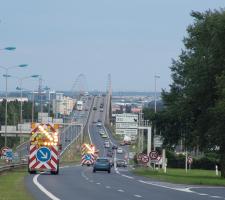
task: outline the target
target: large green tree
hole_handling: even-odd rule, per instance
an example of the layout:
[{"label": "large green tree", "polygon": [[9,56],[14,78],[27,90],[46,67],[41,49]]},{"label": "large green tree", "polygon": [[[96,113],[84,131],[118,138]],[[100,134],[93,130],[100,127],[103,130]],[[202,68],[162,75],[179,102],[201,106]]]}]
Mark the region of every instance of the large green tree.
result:
[{"label": "large green tree", "polygon": [[163,91],[162,96],[166,109],[160,113],[161,117],[160,124],[161,131],[165,138],[167,144],[177,143],[182,137],[188,147],[197,145],[203,150],[219,150],[220,154],[221,168],[221,176],[225,179],[225,10],[221,9],[220,10],[208,11],[203,13],[197,12],[192,12],[191,15],[195,21],[187,29],[187,36],[184,40],[184,44],[185,48],[177,60],[173,62],[171,68],[173,81],[169,92]]}]

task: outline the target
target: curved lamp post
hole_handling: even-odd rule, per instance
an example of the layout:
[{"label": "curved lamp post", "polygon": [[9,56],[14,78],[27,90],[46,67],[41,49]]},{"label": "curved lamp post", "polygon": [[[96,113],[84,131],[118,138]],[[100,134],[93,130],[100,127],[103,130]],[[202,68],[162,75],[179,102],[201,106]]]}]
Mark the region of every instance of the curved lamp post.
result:
[{"label": "curved lamp post", "polygon": [[6,48],[1,48],[0,50],[13,51],[17,48],[15,47],[4,47]]},{"label": "curved lamp post", "polygon": [[[7,100],[8,102],[8,78],[11,77],[8,73],[9,70],[15,68],[24,68],[28,66],[27,64],[22,64],[18,65],[9,67],[0,66],[0,68],[4,69],[5,70],[5,74],[3,74],[3,77],[5,77],[5,94],[6,92],[5,96],[6,100],[5,111],[5,146],[7,146],[7,127],[8,113],[7,102],[8,104]],[[11,48],[13,47],[9,47],[7,48]]]},{"label": "curved lamp post", "polygon": [[[20,87],[15,88],[18,90],[20,90],[20,122],[22,125],[23,121],[23,104],[22,97],[23,87],[22,85],[24,80],[31,78],[37,78],[41,75],[30,75],[32,76],[21,77],[23,78],[18,78]],[[33,110],[33,103],[32,105],[32,112]],[[33,121],[33,114],[32,116],[32,123]]]}]

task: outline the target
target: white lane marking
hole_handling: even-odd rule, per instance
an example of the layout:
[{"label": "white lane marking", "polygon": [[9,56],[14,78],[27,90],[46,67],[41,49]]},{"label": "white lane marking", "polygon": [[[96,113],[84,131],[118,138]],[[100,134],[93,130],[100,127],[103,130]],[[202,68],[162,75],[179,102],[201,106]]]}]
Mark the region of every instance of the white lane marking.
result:
[{"label": "white lane marking", "polygon": [[106,186],[107,190],[108,189],[112,188],[110,186]]},{"label": "white lane marking", "polygon": [[144,180],[137,180],[141,183],[147,184],[151,185],[164,188],[178,191],[183,192],[192,193],[197,195],[201,195],[210,196],[212,198],[216,198],[220,199],[224,197],[218,196],[211,196],[208,194],[201,193],[194,191],[193,191],[189,188],[185,188],[171,187],[163,185],[157,184],[157,183],[142,181]]},{"label": "white lane marking", "polygon": [[120,189],[116,191],[120,192],[124,192],[124,190]]},{"label": "white lane marking", "polygon": [[122,176],[130,179],[134,179],[135,178],[127,175],[125,175],[123,174]]},{"label": "white lane marking", "polygon": [[202,189],[200,188],[207,189],[216,189],[214,188],[223,189],[225,188],[222,186],[193,186],[188,188],[193,189]]},{"label": "white lane marking", "polygon": [[54,195],[45,188],[38,182],[37,178],[38,178],[40,174],[37,175],[36,174],[33,178],[33,181],[36,186],[44,193],[51,199],[54,200],[61,200],[59,198]]},{"label": "white lane marking", "polygon": [[118,168],[114,167],[115,172],[118,174],[120,174],[120,171],[119,173]]},{"label": "white lane marking", "polygon": [[[87,121],[88,130],[88,134],[90,141],[91,144],[93,144],[90,132],[89,127],[90,129],[90,123],[91,122]],[[95,98],[94,98],[91,105],[89,113],[90,115],[88,116],[90,116],[89,120],[91,117],[91,110],[95,100]]]},{"label": "white lane marking", "polygon": [[63,166],[61,167],[60,168],[60,169],[69,168],[71,166]]},{"label": "white lane marking", "polygon": [[90,128],[89,122],[87,125],[88,125],[88,133],[91,144],[92,144],[92,140],[89,128]]},{"label": "white lane marking", "polygon": [[134,197],[141,198],[143,197],[140,195],[135,194]]},{"label": "white lane marking", "polygon": [[98,185],[102,184],[98,182],[99,183],[95,183]]},{"label": "white lane marking", "polygon": [[179,188],[171,187],[163,185],[157,184],[157,183],[142,181],[144,180],[138,180],[138,182],[146,184],[155,186],[164,188],[173,190],[186,192],[191,193],[197,193],[193,191],[192,191],[188,188]]},{"label": "white lane marking", "polygon": [[208,194],[203,193],[199,193],[199,195],[204,196],[208,196]]}]

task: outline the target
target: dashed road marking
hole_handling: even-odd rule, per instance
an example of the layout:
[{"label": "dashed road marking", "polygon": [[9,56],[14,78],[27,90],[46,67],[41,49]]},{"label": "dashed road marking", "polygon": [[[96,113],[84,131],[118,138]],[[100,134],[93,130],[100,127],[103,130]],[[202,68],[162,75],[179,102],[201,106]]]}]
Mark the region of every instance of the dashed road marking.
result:
[{"label": "dashed road marking", "polygon": [[199,195],[204,196],[208,196],[208,194],[203,193],[199,193]]},{"label": "dashed road marking", "polygon": [[108,186],[104,186],[108,189],[112,188],[109,186]]},{"label": "dashed road marking", "polygon": [[223,197],[218,196],[209,196],[213,198],[218,198],[219,199]]},{"label": "dashed road marking", "polygon": [[95,183],[98,185],[102,184],[98,182],[99,183]]},{"label": "dashed road marking", "polygon": [[116,191],[120,192],[124,192],[124,190],[120,189]]},{"label": "dashed road marking", "polygon": [[60,167],[60,169],[67,168],[71,167],[69,166],[64,166]]},{"label": "dashed road marking", "polygon": [[140,195],[135,194],[134,197],[141,198],[143,197]]},{"label": "dashed road marking", "polygon": [[134,179],[134,177],[125,175],[122,175],[122,176],[130,179]]}]

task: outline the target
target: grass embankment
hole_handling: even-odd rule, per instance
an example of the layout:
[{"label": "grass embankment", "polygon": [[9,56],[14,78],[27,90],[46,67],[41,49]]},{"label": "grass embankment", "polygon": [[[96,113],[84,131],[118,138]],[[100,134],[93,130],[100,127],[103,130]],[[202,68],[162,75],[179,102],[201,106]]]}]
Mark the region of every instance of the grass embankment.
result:
[{"label": "grass embankment", "polygon": [[0,166],[6,165],[6,164],[5,160],[0,159]]},{"label": "grass embankment", "polygon": [[81,150],[81,144],[84,143],[90,143],[89,137],[87,133],[85,133],[83,139],[83,141],[81,141],[81,138],[77,138],[79,139],[77,140],[72,144],[70,146],[64,153],[61,158],[60,162],[62,165],[75,164],[80,164],[81,162],[81,153],[80,148]]},{"label": "grass embankment", "polygon": [[190,170],[186,173],[184,169],[167,169],[167,173],[165,174],[162,170],[156,171],[153,170],[148,168],[138,168],[133,171],[135,174],[151,178],[155,180],[166,181],[166,182],[177,183],[189,184],[200,185],[210,185],[221,186],[225,186],[225,179],[220,178],[220,173],[218,177],[215,175],[215,171],[209,170],[195,170],[197,169]]},{"label": "grass embankment", "polygon": [[3,172],[0,175],[0,200],[31,200],[33,199],[30,194],[26,191],[24,183],[24,178],[27,174],[27,172],[25,168],[20,168],[22,169],[16,169],[11,171]]},{"label": "grass embankment", "polygon": [[107,127],[111,132],[114,139],[119,143],[122,141],[124,136],[122,135],[116,134],[115,127],[113,126],[107,126]]}]

